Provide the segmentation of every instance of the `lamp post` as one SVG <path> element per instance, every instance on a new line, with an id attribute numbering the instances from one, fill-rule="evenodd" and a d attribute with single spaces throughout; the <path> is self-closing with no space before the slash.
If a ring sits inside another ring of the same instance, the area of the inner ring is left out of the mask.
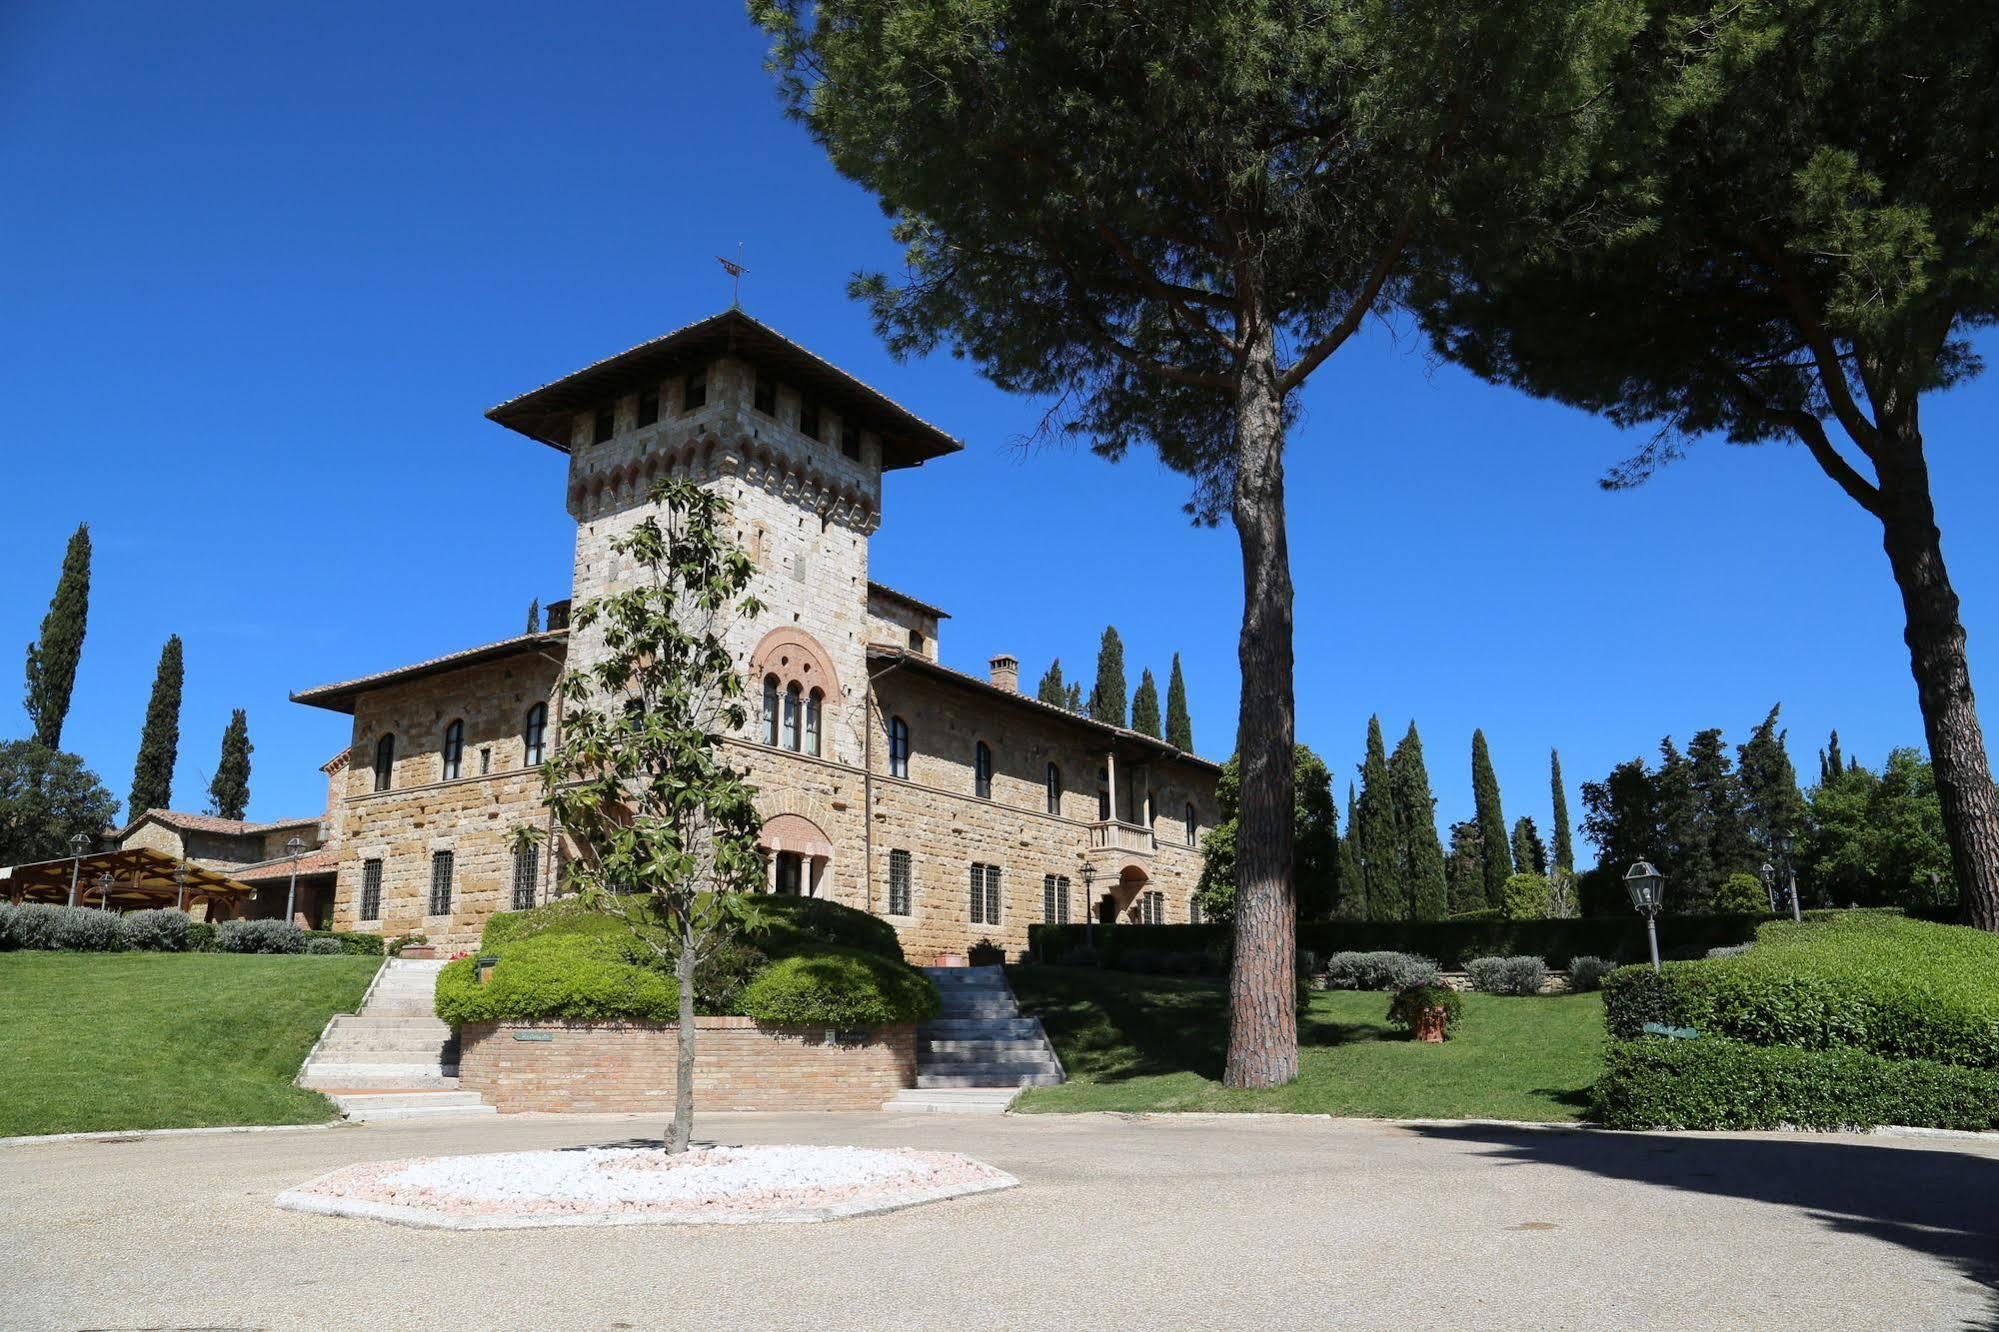
<path id="1" fill-rule="evenodd" d="M 114 877 L 108 870 L 100 874 L 95 883 L 100 892 L 100 910 L 108 911 L 108 904 L 109 894 L 115 883 Z"/>
<path id="2" fill-rule="evenodd" d="M 1086 861 L 1082 870 L 1086 932 L 1086 947 L 1094 955 L 1094 920 L 1095 912 L 1093 886 L 1095 875 L 1093 867 Z"/>
<path id="3" fill-rule="evenodd" d="M 1656 919 L 1662 906 L 1664 877 L 1649 862 L 1639 861 L 1632 865 L 1623 879 L 1634 907 L 1646 918 L 1651 961 L 1656 974 L 1660 969 L 1660 958 L 1656 926 Z"/>
<path id="4" fill-rule="evenodd" d="M 1766 861 L 1760 867 L 1760 877 L 1766 890 L 1766 897 L 1770 910 L 1773 915 L 1777 913 L 1779 909 L 1775 886 L 1776 871 L 1772 865 Z"/>
<path id="5" fill-rule="evenodd" d="M 305 846 L 301 837 L 295 833 L 288 840 L 285 845 L 291 858 L 290 877 L 284 920 L 289 924 L 293 919 L 299 854 Z"/>
<path id="6" fill-rule="evenodd" d="M 1794 839 L 1788 831 L 1779 835 L 1777 842 L 1777 849 L 1784 863 L 1791 910 L 1794 922 L 1801 922 L 1801 915 L 1794 861 L 1792 854 Z"/>
<path id="7" fill-rule="evenodd" d="M 77 906 L 78 888 L 78 877 L 81 857 L 89 843 L 89 836 L 81 831 L 72 836 L 69 843 L 72 850 L 72 873 L 68 901 L 68 905 L 72 907 Z"/>
<path id="8" fill-rule="evenodd" d="M 184 904 L 185 892 L 186 870 L 185 861 L 176 863 L 173 875 L 177 890 L 176 909 L 184 912 L 185 908 Z"/>

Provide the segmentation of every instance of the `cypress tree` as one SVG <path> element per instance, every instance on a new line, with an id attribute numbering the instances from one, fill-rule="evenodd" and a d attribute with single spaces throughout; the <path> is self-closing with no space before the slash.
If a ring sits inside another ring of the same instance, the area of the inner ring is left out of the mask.
<path id="1" fill-rule="evenodd" d="M 1162 738 L 1159 694 L 1154 679 L 1148 669 L 1142 670 L 1140 683 L 1133 696 L 1131 710 L 1131 729 L 1154 738 Z"/>
<path id="2" fill-rule="evenodd" d="M 1574 873 L 1574 857 L 1567 800 L 1558 751 L 1551 749 L 1551 782 L 1553 802 L 1553 864 L 1556 869 Z"/>
<path id="3" fill-rule="evenodd" d="M 240 820 L 244 818 L 249 799 L 250 756 L 253 748 L 248 738 L 246 711 L 235 708 L 222 736 L 220 761 L 210 787 L 210 812 L 227 819 Z"/>
<path id="4" fill-rule="evenodd" d="M 1436 829 L 1434 797 L 1417 729 L 1413 721 L 1388 762 L 1399 836 L 1398 866 L 1408 920 L 1440 920 L 1449 913 L 1449 897 L 1443 849 Z"/>
<path id="5" fill-rule="evenodd" d="M 1547 857 L 1545 845 L 1531 816 L 1521 816 L 1514 824 L 1511 837 L 1511 853 L 1517 872 L 1545 876 L 1547 872 Z"/>
<path id="6" fill-rule="evenodd" d="M 1358 825 L 1357 800 L 1353 784 L 1350 780 L 1346 811 L 1345 835 L 1339 840 L 1340 892 L 1334 914 L 1341 919 L 1364 919 L 1364 898 L 1362 892 L 1362 881 L 1357 857 L 1358 845 L 1357 831 Z"/>
<path id="7" fill-rule="evenodd" d="M 1090 697 L 1089 713 L 1096 720 L 1120 727 L 1127 725 L 1127 710 L 1128 692 L 1121 640 L 1114 626 L 1107 626 L 1101 641 L 1096 674 L 1096 683 Z"/>
<path id="8" fill-rule="evenodd" d="M 1474 731 L 1472 751 L 1472 773 L 1476 818 L 1479 826 L 1483 877 L 1487 907 L 1503 910 L 1505 903 L 1505 882 L 1514 873 L 1509 847 L 1509 834 L 1502 810 L 1498 785 L 1482 728 Z"/>
<path id="9" fill-rule="evenodd" d="M 1172 659 L 1166 705 L 1165 740 L 1176 748 L 1187 753 L 1194 753 L 1191 721 L 1180 657 L 1176 651 Z"/>
<path id="10" fill-rule="evenodd" d="M 526 633 L 531 634 L 539 633 L 541 629 L 541 610 L 538 598 L 534 598 L 531 602 L 527 617 Z"/>
<path id="11" fill-rule="evenodd" d="M 127 810 L 128 821 L 152 809 L 170 807 L 174 769 L 177 759 L 179 716 L 184 671 L 182 643 L 177 635 L 171 635 L 162 649 L 147 710 Z"/>
<path id="12" fill-rule="evenodd" d="M 1786 746 L 1786 732 L 1776 728 L 1780 707 L 1773 707 L 1762 723 L 1754 729 L 1748 742 L 1738 747 L 1737 771 L 1746 806 L 1753 839 L 1766 859 L 1781 860 L 1787 847 L 1793 846 L 1805 823 L 1805 805 Z"/>
<path id="13" fill-rule="evenodd" d="M 41 624 L 39 638 L 27 648 L 25 709 L 33 727 L 34 739 L 51 750 L 59 750 L 87 625 L 91 556 L 92 550 L 87 524 L 80 524 L 69 540 L 54 596 Z"/>
<path id="14" fill-rule="evenodd" d="M 1401 881 L 1400 844 L 1393 793 L 1393 784 L 1378 716 L 1369 720 L 1356 827 L 1364 920 L 1406 920 L 1407 913 Z"/>
<path id="15" fill-rule="evenodd" d="M 1052 661 L 1050 666 L 1041 678 L 1037 690 L 1037 697 L 1040 701 L 1058 707 L 1068 707 L 1068 691 L 1064 683 L 1059 657 Z"/>
<path id="16" fill-rule="evenodd" d="M 1447 875 L 1451 914 L 1485 909 L 1487 902 L 1483 877 L 1483 863 L 1478 824 L 1473 819 L 1453 823 L 1450 830 L 1450 849 L 1447 856 Z"/>
<path id="17" fill-rule="evenodd" d="M 1830 734 L 1828 747 L 1820 752 L 1821 784 L 1837 778 L 1843 770 L 1844 766 L 1837 730 L 1833 729 Z"/>
<path id="18" fill-rule="evenodd" d="M 1080 682 L 1072 682 L 1068 687 L 1065 705 L 1071 712 L 1080 714 L 1084 712 Z"/>

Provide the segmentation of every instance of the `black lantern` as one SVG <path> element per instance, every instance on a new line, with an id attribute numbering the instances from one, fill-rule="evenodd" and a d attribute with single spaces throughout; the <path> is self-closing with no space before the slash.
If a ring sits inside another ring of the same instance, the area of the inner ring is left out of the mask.
<path id="1" fill-rule="evenodd" d="M 1664 876 L 1649 862 L 1640 861 L 1633 864 L 1624 877 L 1624 881 L 1635 909 L 1645 916 L 1652 964 L 1656 973 L 1661 968 L 1657 936 L 1656 920 L 1663 903 Z"/>

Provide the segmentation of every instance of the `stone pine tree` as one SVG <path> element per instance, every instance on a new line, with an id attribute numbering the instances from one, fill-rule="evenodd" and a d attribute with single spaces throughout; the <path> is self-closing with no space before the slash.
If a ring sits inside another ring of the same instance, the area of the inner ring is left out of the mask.
<path id="1" fill-rule="evenodd" d="M 1481 867 L 1487 907 L 1503 910 L 1506 901 L 1505 886 L 1514 869 L 1510 852 L 1509 831 L 1502 811 L 1499 788 L 1483 732 L 1480 728 L 1474 732 L 1472 748 L 1472 779 L 1476 818 L 1480 834 Z"/>
<path id="2" fill-rule="evenodd" d="M 1121 727 L 1127 724 L 1128 689 L 1121 640 L 1114 626 L 1107 626 L 1101 640 L 1096 669 L 1096 680 L 1090 696 L 1089 714 L 1094 720 Z"/>
<path id="3" fill-rule="evenodd" d="M 1166 704 L 1165 738 L 1169 744 L 1186 753 L 1195 752 L 1185 681 L 1183 676 L 1180 656 L 1176 651 L 1172 660 Z"/>
<path id="4" fill-rule="evenodd" d="M 1154 738 L 1163 738 L 1162 731 L 1159 694 L 1152 674 L 1148 668 L 1142 669 L 1140 683 L 1132 698 L 1130 727 L 1135 731 Z"/>
<path id="5" fill-rule="evenodd" d="M 559 687 L 564 706 L 561 743 L 544 769 L 544 795 L 558 825 L 578 850 L 567 868 L 568 883 L 592 905 L 625 921 L 637 948 L 674 972 L 679 990 L 675 1115 L 667 1137 L 671 1154 L 688 1150 L 694 1109 L 695 979 L 698 967 L 755 917 L 752 895 L 764 881 L 753 787 L 727 763 L 719 738 L 747 724 L 746 688 L 725 640 L 729 626 L 762 610 L 748 591 L 754 566 L 726 535 L 727 501 L 686 481 L 663 481 L 650 491 L 655 510 L 611 543 L 633 574 L 621 590 L 585 602 L 573 612 L 574 626 L 601 634 L 602 650 L 594 662 L 565 673 Z"/>
<path id="6" fill-rule="evenodd" d="M 1399 860 L 1400 839 L 1396 817 L 1393 781 L 1378 716 L 1369 717 L 1357 816 L 1350 832 L 1357 842 L 1355 853 L 1361 878 L 1358 886 L 1362 919 L 1380 921 L 1407 919 Z"/>
<path id="7" fill-rule="evenodd" d="M 223 734 L 218 764 L 209 789 L 209 812 L 223 818 L 238 820 L 244 819 L 250 796 L 249 783 L 253 747 L 248 737 L 246 713 L 244 709 L 234 709 Z"/>
<path id="8" fill-rule="evenodd" d="M 41 625 L 39 637 L 27 647 L 25 706 L 35 739 L 50 750 L 59 750 L 63 728 L 69 708 L 87 625 L 92 546 L 87 524 L 80 524 L 69 540 L 55 592 Z"/>
<path id="9" fill-rule="evenodd" d="M 1601 414 L 1619 426 L 1645 426 L 1652 442 L 1608 478 L 1612 486 L 1637 484 L 1699 437 L 1792 445 L 1873 522 L 1903 606 L 1904 632 L 1966 922 L 1999 931 L 1999 796 L 1975 703 L 1958 596 L 1945 560 L 1921 418 L 1924 403 L 1984 369 L 1972 336 L 1999 313 L 1999 263 L 1993 259 L 1999 164 L 1986 129 L 1999 121 L 1989 0 L 1716 5 L 1707 0 L 1652 0 L 1631 55 L 1605 84 L 1588 123 L 1593 164 L 1547 212 L 1567 242 L 1481 235 L 1455 255 L 1456 270 L 1429 295 L 1427 321 L 1442 352 L 1481 375 Z"/>
<path id="10" fill-rule="evenodd" d="M 1563 170 L 1573 112 L 1599 87 L 1628 22 L 1618 0 L 1441 0 L 1415 7 L 1350 0 L 1171 0 L 1148 6 L 1036 4 L 1023 0 L 750 0 L 751 15 L 770 32 L 780 93 L 843 173 L 877 196 L 905 253 L 896 275 L 862 275 L 853 286 L 896 354 L 950 346 L 1004 389 L 1059 401 L 1044 423 L 1115 458 L 1148 445 L 1193 480 L 1195 519 L 1234 522 L 1244 565 L 1239 746 L 1243 769 L 1240 881 L 1223 1081 L 1232 1087 L 1281 1085 L 1296 1075 L 1292 590 L 1286 535 L 1283 453 L 1300 389 L 1402 286 L 1423 233 L 1446 217 L 1494 225 L 1535 210 L 1540 181 Z"/>
<path id="11" fill-rule="evenodd" d="M 538 598 L 532 600 L 528 611 L 525 632 L 529 634 L 535 634 L 541 632 L 541 609 Z"/>
<path id="12" fill-rule="evenodd" d="M 162 648 L 145 717 L 127 809 L 128 821 L 152 809 L 170 807 L 174 771 L 177 761 L 179 722 L 184 672 L 182 643 L 178 635 L 171 635 Z"/>
<path id="13" fill-rule="evenodd" d="M 1068 707 L 1068 690 L 1064 682 L 1060 661 L 1057 657 L 1040 679 L 1037 689 L 1037 698 L 1042 702 L 1057 707 Z"/>
<path id="14" fill-rule="evenodd" d="M 1551 748 L 1552 834 L 1552 859 L 1554 869 L 1572 875 L 1574 871 L 1574 857 L 1571 828 L 1566 790 L 1558 751 Z"/>
<path id="15" fill-rule="evenodd" d="M 1413 721 L 1388 761 L 1398 834 L 1398 862 L 1404 909 L 1409 920 L 1440 920 L 1449 914 L 1449 897 L 1444 854 L 1436 825 L 1436 803 L 1416 726 Z"/>
<path id="16" fill-rule="evenodd" d="M 1546 875 L 1549 869 L 1545 844 L 1532 817 L 1523 815 L 1514 822 L 1510 842 L 1510 851 L 1517 874 Z"/>

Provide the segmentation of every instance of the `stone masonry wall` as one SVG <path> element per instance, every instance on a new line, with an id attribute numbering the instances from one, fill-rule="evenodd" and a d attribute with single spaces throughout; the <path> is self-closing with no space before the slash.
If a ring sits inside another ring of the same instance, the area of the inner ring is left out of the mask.
<path id="1" fill-rule="evenodd" d="M 460 1033 L 459 1086 L 478 1093 L 502 1112 L 673 1112 L 676 1080 L 677 1026 L 653 1022 L 468 1024 Z M 875 1110 L 915 1080 L 915 1027 L 903 1024 L 860 1033 L 765 1026 L 747 1017 L 705 1017 L 696 1020 L 695 1104 L 702 1111 Z"/>

